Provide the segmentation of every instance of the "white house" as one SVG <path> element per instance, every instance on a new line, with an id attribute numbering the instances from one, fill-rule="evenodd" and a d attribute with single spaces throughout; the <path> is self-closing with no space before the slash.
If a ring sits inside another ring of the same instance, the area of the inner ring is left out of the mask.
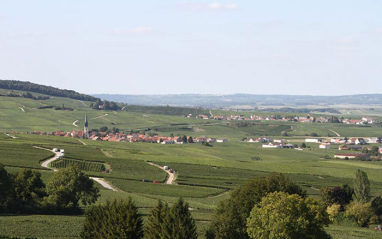
<path id="1" fill-rule="evenodd" d="M 273 142 L 276 143 L 284 143 L 285 140 L 283 139 L 274 139 Z"/>
<path id="2" fill-rule="evenodd" d="M 216 139 L 216 142 L 219 143 L 227 142 L 227 139 Z"/>
<path id="3" fill-rule="evenodd" d="M 330 143 L 324 143 L 320 144 L 319 148 L 322 149 L 330 149 Z"/>
<path id="4" fill-rule="evenodd" d="M 263 144 L 262 147 L 265 148 L 282 148 L 282 144 L 278 143 L 270 143 L 268 144 Z"/>

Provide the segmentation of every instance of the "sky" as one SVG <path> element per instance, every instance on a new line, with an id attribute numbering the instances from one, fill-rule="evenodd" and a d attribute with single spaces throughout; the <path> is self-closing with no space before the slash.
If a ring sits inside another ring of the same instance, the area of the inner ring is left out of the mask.
<path id="1" fill-rule="evenodd" d="M 0 0 L 0 79 L 27 81 L 90 94 L 181 94 L 188 93 L 211 94 L 232 94 L 236 93 L 302 95 L 343 95 L 381 93 L 382 85 L 382 0 L 322 0 L 318 1 L 296 0 L 212 0 L 208 1 L 156 0 L 32 0 Z"/>

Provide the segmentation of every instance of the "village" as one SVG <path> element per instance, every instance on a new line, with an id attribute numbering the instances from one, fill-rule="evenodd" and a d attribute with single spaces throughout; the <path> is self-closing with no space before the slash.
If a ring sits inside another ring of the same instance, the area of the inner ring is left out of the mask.
<path id="1" fill-rule="evenodd" d="M 38 131 L 28 132 L 25 134 L 40 135 L 46 135 L 86 139 L 97 141 L 122 142 L 143 142 L 148 143 L 171 144 L 198 143 L 222 143 L 227 142 L 227 139 L 221 138 L 213 138 L 205 136 L 197 137 L 193 138 L 192 136 L 182 135 L 184 136 L 165 136 L 157 135 L 151 136 L 144 134 L 127 134 L 120 132 L 116 133 L 108 132 L 103 132 L 89 131 L 87 138 L 83 131 L 74 130 L 69 132 L 60 131 L 50 132 L 52 133 Z M 19 132 L 13 132 L 12 130 L 11 134 L 16 134 Z"/>
<path id="2" fill-rule="evenodd" d="M 364 161 L 375 160 L 381 160 L 381 157 L 379 157 L 382 153 L 382 146 L 378 146 L 368 147 L 365 145 L 370 144 L 382 143 L 382 139 L 378 137 L 364 138 L 332 138 L 328 139 L 316 138 L 308 138 L 303 140 L 305 141 L 301 145 L 293 144 L 289 143 L 288 140 L 282 139 L 273 139 L 261 137 L 259 138 L 248 138 L 243 141 L 250 143 L 263 143 L 261 148 L 276 149 L 289 149 L 302 150 L 311 148 L 304 143 L 317 143 L 319 149 L 331 149 L 332 146 L 338 147 L 338 150 L 343 150 L 360 151 L 363 153 L 347 153 L 335 154 L 334 158 L 347 160 L 352 159 L 356 159 Z"/>
<path id="3" fill-rule="evenodd" d="M 219 116 L 210 114 L 210 116 L 206 115 L 198 115 L 194 118 L 209 120 L 210 119 L 214 120 L 241 121 L 292 121 L 306 123 L 310 123 L 314 122 L 319 123 L 340 123 L 352 125 L 360 125 L 375 124 L 379 122 L 370 117 L 366 116 L 362 117 L 360 120 L 356 119 L 349 119 L 333 117 L 315 117 L 308 115 L 306 117 L 290 116 L 286 116 L 282 117 L 279 115 L 274 115 L 265 117 L 257 115 L 250 115 L 250 117 L 246 117 L 243 115 L 233 115 L 227 116 L 221 115 Z M 191 118 L 194 116 L 190 114 L 186 117 Z"/>

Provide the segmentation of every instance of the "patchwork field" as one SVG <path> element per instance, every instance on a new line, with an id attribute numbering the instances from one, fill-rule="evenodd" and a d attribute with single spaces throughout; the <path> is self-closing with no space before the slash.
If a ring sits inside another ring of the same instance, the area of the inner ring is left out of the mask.
<path id="1" fill-rule="evenodd" d="M 88 109 L 89 102 L 56 97 L 45 101 L 5 97 L 0 96 L 0 163 L 4 164 L 9 172 L 15 173 L 24 168 L 29 168 L 40 171 L 45 182 L 54 174 L 41 166 L 41 161 L 54 156 L 51 152 L 33 147 L 65 149 L 65 158 L 88 164 L 105 165 L 109 172 L 86 171 L 86 174 L 103 178 L 120 190 L 116 192 L 104 189 L 99 185 L 102 194 L 97 203 L 104 203 L 108 199 L 132 197 L 140 208 L 140 213 L 146 216 L 159 198 L 171 204 L 181 196 L 190 204 L 201 238 L 212 217 L 218 203 L 229 196 L 230 191 L 252 177 L 261 176 L 274 172 L 284 173 L 293 181 L 300 185 L 310 196 L 317 197 L 321 187 L 339 186 L 346 183 L 351 185 L 357 169 L 363 169 L 372 183 L 372 196 L 382 196 L 382 162 L 365 162 L 333 159 L 334 154 L 341 152 L 335 148 L 327 150 L 319 149 L 317 144 L 309 143 L 305 150 L 277 149 L 263 149 L 259 143 L 243 143 L 242 138 L 266 136 L 273 138 L 280 138 L 283 131 L 289 134 L 284 139 L 293 144 L 301 144 L 309 134 L 315 133 L 322 137 L 335 137 L 335 132 L 344 137 L 361 137 L 382 136 L 382 129 L 381 125 L 353 126 L 338 124 L 304 123 L 290 122 L 255 122 L 245 127 L 229 122 L 188 118 L 180 116 L 123 111 L 97 111 Z M 213 143 L 211 148 L 200 144 L 170 145 L 143 143 L 104 142 L 55 136 L 41 136 L 18 133 L 5 135 L 11 131 L 24 132 L 38 130 L 43 132 L 81 130 L 85 114 L 88 115 L 90 129 L 105 126 L 109 128 L 117 127 L 122 131 L 128 132 L 132 130 L 148 134 L 204 136 L 229 139 L 227 143 Z M 34 215 L 28 216 L 8 215 L 0 217 L 0 235 L 46 238 L 77 238 L 83 220 L 83 216 L 50 216 Z M 370 229 L 342 226 L 331 226 L 327 229 L 335 239 L 348 238 L 378 238 L 379 234 Z M 164 185 L 169 174 L 147 163 L 152 162 L 161 166 L 168 166 L 176 171 L 176 185 Z M 63 105 L 76 109 L 70 112 L 51 109 L 36 109 L 42 105 Z M 213 114 L 241 114 L 241 112 L 212 111 Z M 352 112 L 352 117 L 361 117 L 363 111 Z M 159 181 L 159 184 L 142 181 Z M 257 112 L 243 112 L 249 115 Z"/>
<path id="2" fill-rule="evenodd" d="M 108 199 L 132 197 L 137 203 L 142 214 L 146 215 L 155 204 L 157 199 L 161 199 L 170 203 L 175 202 L 178 197 L 182 197 L 189 202 L 201 236 L 213 216 L 213 212 L 219 201 L 229 196 L 229 191 L 241 184 L 249 178 L 266 174 L 272 172 L 282 172 L 305 189 L 310 196 L 318 196 L 318 189 L 325 186 L 335 186 L 347 183 L 351 184 L 356 171 L 359 167 L 367 173 L 372 183 L 372 192 L 373 196 L 382 195 L 382 162 L 362 162 L 327 159 L 322 159 L 326 155 L 332 156 L 340 151 L 335 149 L 327 150 L 319 150 L 317 144 L 308 144 L 311 148 L 302 151 L 286 149 L 263 149 L 259 143 L 230 142 L 221 144 L 215 143 L 212 148 L 198 144 L 176 145 L 165 145 L 144 143 L 100 142 L 88 140 L 81 140 L 87 144 L 84 145 L 76 139 L 53 136 L 37 136 L 21 134 L 15 134 L 16 138 L 1 136 L 0 141 L 1 156 L 0 162 L 6 165 L 7 170 L 15 172 L 25 167 L 41 170 L 44 180 L 48 180 L 52 176 L 53 172 L 45 170 L 40 166 L 40 160 L 53 156 L 49 151 L 33 148 L 34 145 L 50 149 L 54 147 L 65 149 L 65 154 L 71 159 L 84 160 L 90 162 L 101 162 L 110 166 L 110 173 L 85 172 L 90 175 L 102 177 L 122 191 L 116 192 L 101 189 L 102 195 L 98 203 L 104 202 Z M 60 221 L 56 231 L 72 228 L 70 232 L 50 234 L 48 224 L 30 233 L 31 225 L 40 225 L 51 216 L 2 216 L 0 230 L 4 235 L 35 236 L 42 238 L 51 238 L 51 236 L 62 236 L 56 238 L 76 238 L 80 230 L 80 225 L 83 217 L 66 217 L 54 216 L 52 220 Z M 344 231 L 350 231 L 354 237 L 361 234 L 367 238 L 375 238 L 375 233 L 370 230 L 351 227 L 333 226 L 328 229 L 335 238 L 343 238 Z M 157 184 L 142 182 L 143 179 L 164 182 L 168 175 L 161 169 L 148 165 L 148 161 L 175 169 L 177 185 Z M 16 221 L 20 230 L 14 229 Z"/>

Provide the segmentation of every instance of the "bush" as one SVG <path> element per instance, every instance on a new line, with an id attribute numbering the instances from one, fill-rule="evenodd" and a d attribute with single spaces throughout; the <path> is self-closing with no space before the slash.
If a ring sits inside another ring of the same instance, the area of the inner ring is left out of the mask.
<path id="1" fill-rule="evenodd" d="M 370 223 L 374 223 L 376 218 L 375 217 L 374 211 L 370 203 L 352 202 L 346 207 L 345 216 L 349 218 L 353 218 L 357 223 L 359 226 L 364 227 L 370 224 Z"/>

